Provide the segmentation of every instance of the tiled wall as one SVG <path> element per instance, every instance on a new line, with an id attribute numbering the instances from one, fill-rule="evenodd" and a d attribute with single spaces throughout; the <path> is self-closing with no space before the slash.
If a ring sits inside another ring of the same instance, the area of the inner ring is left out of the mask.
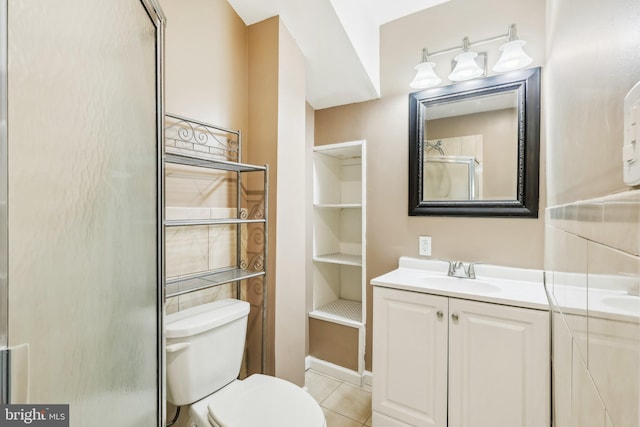
<path id="1" fill-rule="evenodd" d="M 555 427 L 635 427 L 640 425 L 640 298 L 640 189 L 600 198 L 547 209 L 546 228 L 546 284 L 553 306 L 553 366 Z"/>
<path id="2" fill-rule="evenodd" d="M 235 226 L 210 226 L 208 227 L 172 227 L 166 229 L 166 276 L 171 278 L 228 266 L 235 263 L 236 243 Z M 166 308 L 167 314 L 223 298 L 233 297 L 231 286 L 220 286 L 168 299 Z M 235 216 L 235 209 L 221 208 L 177 208 L 167 207 L 166 212 L 167 219 L 195 219 L 226 218 Z"/>
<path id="3" fill-rule="evenodd" d="M 196 174 L 186 168 L 168 165 L 166 173 L 166 219 L 171 220 L 226 218 L 235 217 L 235 209 L 223 207 L 235 205 L 235 200 L 229 201 L 230 196 L 235 195 L 235 183 L 224 173 Z M 199 227 L 171 227 L 166 229 L 166 277 L 171 278 L 214 269 L 235 264 L 236 244 L 235 226 L 217 226 Z M 233 296 L 233 288 L 229 286 L 221 286 L 167 299 L 166 308 L 167 314 L 198 305 Z"/>

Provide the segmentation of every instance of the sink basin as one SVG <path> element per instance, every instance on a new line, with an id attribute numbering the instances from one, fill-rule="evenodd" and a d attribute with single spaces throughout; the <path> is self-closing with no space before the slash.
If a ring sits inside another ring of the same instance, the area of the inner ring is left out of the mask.
<path id="1" fill-rule="evenodd" d="M 447 290 L 474 293 L 490 293 L 499 292 L 501 288 L 490 283 L 477 279 L 469 279 L 446 276 L 425 276 L 422 280 L 431 287 L 436 287 Z"/>
<path id="2" fill-rule="evenodd" d="M 616 296 L 606 297 L 601 300 L 602 303 L 614 309 L 621 310 L 627 312 L 631 312 L 640 315 L 640 297 L 632 296 L 625 296 Z"/>

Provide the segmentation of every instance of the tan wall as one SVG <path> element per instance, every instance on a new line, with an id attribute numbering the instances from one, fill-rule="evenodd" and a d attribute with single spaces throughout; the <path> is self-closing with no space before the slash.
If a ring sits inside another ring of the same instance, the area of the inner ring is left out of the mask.
<path id="1" fill-rule="evenodd" d="M 640 77 L 640 56 L 636 53 L 640 42 L 640 4 L 634 0 L 603 2 L 572 0 L 547 0 L 547 35 L 548 57 L 543 80 L 543 107 L 546 118 L 546 139 L 549 149 L 547 174 L 549 182 L 545 258 L 548 288 L 554 297 L 553 374 L 556 425 L 616 425 L 637 425 L 640 394 L 640 306 L 636 305 L 631 317 L 620 315 L 613 306 L 606 310 L 597 305 L 599 300 L 637 292 L 640 273 L 640 190 L 631 191 L 622 181 L 621 154 L 623 135 L 623 98 Z"/>
<path id="2" fill-rule="evenodd" d="M 473 1 L 467 0 L 454 0 L 381 26 L 381 72 L 383 97 L 378 100 L 315 111 L 315 144 L 320 145 L 350 140 L 367 139 L 367 189 L 367 272 L 368 280 L 395 268 L 400 255 L 418 256 L 418 235 L 432 235 L 434 257 L 485 262 L 525 268 L 543 268 L 544 222 L 542 218 L 536 219 L 413 217 L 407 216 L 408 178 L 408 83 L 413 78 L 413 68 L 418 60 L 421 49 L 426 45 L 432 51 L 458 45 L 464 35 L 476 40 L 506 32 L 509 23 L 517 23 L 520 37 L 528 41 L 527 51 L 535 60 L 532 66 L 542 65 L 544 56 L 544 41 L 545 15 L 543 2 L 496 0 Z M 367 323 L 366 368 L 371 370 L 371 321 Z M 541 171 L 540 212 L 544 212 L 545 184 L 543 167 Z M 440 71 L 445 70 L 449 60 L 446 56 L 436 61 Z M 500 43 L 486 46 L 496 52 Z M 369 302 L 367 318 L 372 319 L 371 306 Z M 544 141 L 542 141 L 541 156 L 544 165 Z M 489 67 L 498 57 L 489 56 Z M 372 300 L 369 289 L 368 301 Z"/>
<path id="3" fill-rule="evenodd" d="M 167 19 L 165 53 L 165 77 L 166 111 L 233 129 L 246 129 L 248 93 L 247 80 L 247 27 L 226 0 L 159 0 Z"/>
<path id="4" fill-rule="evenodd" d="M 300 205 L 304 202 L 307 186 L 305 161 L 307 157 L 306 110 L 306 99 L 305 58 L 282 21 L 278 19 L 279 24 L 278 43 L 278 141 L 277 150 L 278 166 L 277 181 L 278 191 L 276 203 L 279 207 L 277 218 L 276 250 L 277 268 L 275 276 L 276 286 L 275 325 L 275 374 L 300 386 L 304 385 L 305 358 L 306 354 L 305 347 L 307 331 L 305 323 L 307 318 L 306 303 L 306 263 L 312 254 L 306 252 L 306 242 L 304 238 L 307 226 L 303 209 Z"/>
<path id="5" fill-rule="evenodd" d="M 167 18 L 165 33 L 165 107 L 167 112 L 234 129 L 245 129 L 247 122 L 247 103 L 248 95 L 246 82 L 247 56 L 247 29 L 243 22 L 225 0 L 185 0 L 180 2 L 173 0 L 161 0 L 161 6 Z M 212 208 L 229 206 L 230 198 L 235 192 L 235 187 L 230 188 L 223 174 L 208 184 L 203 180 L 191 179 L 178 168 L 168 165 L 167 172 L 165 205 L 170 207 Z M 213 247 L 197 236 L 203 234 L 208 235 L 207 230 L 175 230 L 167 235 L 168 240 L 173 239 L 172 245 L 167 245 L 167 275 L 186 274 L 185 268 L 193 268 L 191 272 L 205 270 L 209 262 L 205 259 L 205 267 L 193 264 L 194 253 L 188 254 L 188 243 L 180 244 L 188 234 L 196 244 Z M 212 301 L 230 295 L 230 288 L 210 289 L 167 300 L 167 313 Z M 166 213 L 170 217 L 175 213 L 170 210 Z"/>
<path id="6" fill-rule="evenodd" d="M 359 329 L 311 318 L 308 320 L 309 326 L 309 335 L 314 338 L 310 340 L 309 349 L 309 355 L 320 359 L 354 371 L 358 371 L 358 351 Z"/>
<path id="7" fill-rule="evenodd" d="M 304 385 L 304 360 L 306 353 L 306 298 L 305 282 L 306 256 L 304 235 L 307 227 L 302 209 L 297 208 L 304 197 L 307 184 L 305 177 L 305 161 L 308 150 L 305 146 L 306 134 L 305 72 L 303 56 L 286 28 L 278 18 L 274 17 L 253 25 L 249 27 L 249 90 L 251 97 L 249 108 L 249 162 L 270 165 L 269 254 L 269 344 L 274 346 L 269 352 L 269 372 L 300 385 Z M 276 204 L 286 208 L 276 209 Z"/>
<path id="8" fill-rule="evenodd" d="M 277 199 L 277 182 L 278 164 L 277 160 L 278 116 L 278 56 L 278 33 L 279 27 L 277 18 L 273 18 L 250 26 L 248 31 L 249 37 L 249 47 L 248 56 L 249 76 L 248 83 L 249 91 L 252 95 L 252 100 L 249 104 L 248 151 L 248 162 L 255 164 L 269 164 L 270 170 L 270 202 Z M 275 366 L 273 345 L 275 312 L 272 308 L 268 312 L 268 342 L 270 347 L 267 356 L 267 372 L 273 374 L 275 370 Z M 273 308 L 275 304 L 275 292 L 276 260 L 274 255 L 268 258 L 268 307 Z M 276 236 L 278 227 L 275 221 L 277 211 L 275 203 L 270 203 L 268 212 L 269 222 L 269 236 Z M 269 239 L 268 246 L 269 254 L 275 254 L 276 248 L 276 239 Z"/>

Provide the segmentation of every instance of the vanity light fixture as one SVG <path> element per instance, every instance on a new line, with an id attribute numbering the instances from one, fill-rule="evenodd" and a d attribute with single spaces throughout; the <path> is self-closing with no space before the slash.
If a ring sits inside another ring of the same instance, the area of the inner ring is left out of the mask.
<path id="1" fill-rule="evenodd" d="M 434 71 L 435 63 L 429 62 L 428 58 L 462 50 L 463 52 L 457 55 L 452 62 L 452 71 L 448 77 L 450 81 L 458 82 L 486 76 L 486 53 L 476 53 L 469 48 L 503 39 L 509 40 L 498 48 L 503 53 L 492 69 L 495 72 L 502 73 L 526 67 L 534 61 L 522 49 L 526 42 L 517 38 L 516 24 L 512 24 L 509 28 L 507 33 L 475 42 L 470 42 L 468 37 L 464 37 L 461 45 L 428 54 L 426 47 L 422 52 L 422 61 L 415 68 L 417 72 L 410 84 L 411 89 L 424 89 L 436 86 L 442 81 Z"/>

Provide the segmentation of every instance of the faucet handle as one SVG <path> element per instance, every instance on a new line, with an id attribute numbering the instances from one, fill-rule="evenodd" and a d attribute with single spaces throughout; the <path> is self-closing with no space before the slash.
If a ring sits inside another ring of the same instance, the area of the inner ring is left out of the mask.
<path id="1" fill-rule="evenodd" d="M 448 269 L 448 276 L 454 276 L 457 268 L 458 262 L 459 261 L 447 260 L 449 264 Z"/>
<path id="2" fill-rule="evenodd" d="M 465 270 L 465 272 L 468 278 L 473 279 L 477 278 L 476 277 L 475 272 L 475 268 L 474 266 L 478 264 L 482 264 L 482 262 L 478 262 L 480 261 L 476 262 L 473 262 L 468 264 L 468 266 Z"/>
<path id="3" fill-rule="evenodd" d="M 455 261 L 442 258 L 431 258 L 439 261 L 443 261 L 448 263 L 448 273 L 447 271 L 448 276 L 452 276 L 454 275 L 457 268 L 458 268 L 459 264 L 457 264 L 461 261 Z"/>

